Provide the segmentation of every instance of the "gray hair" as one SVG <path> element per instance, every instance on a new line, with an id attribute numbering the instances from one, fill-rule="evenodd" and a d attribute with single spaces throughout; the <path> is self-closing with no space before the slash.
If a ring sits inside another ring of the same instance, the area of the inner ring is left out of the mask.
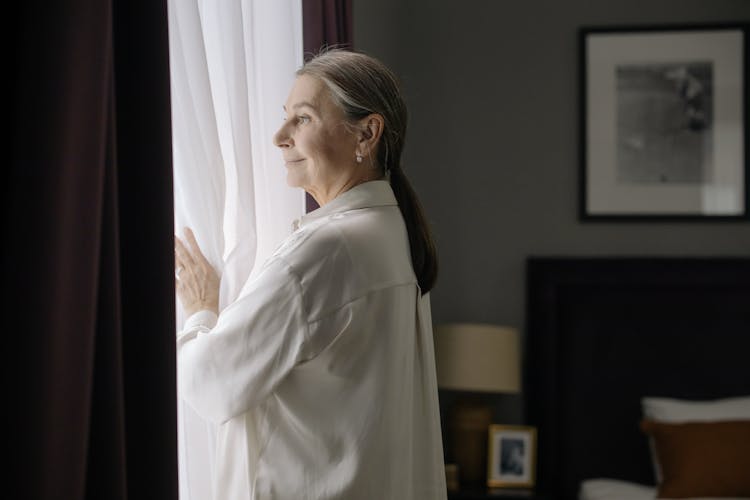
<path id="1" fill-rule="evenodd" d="M 321 53 L 312 59 L 297 71 L 297 75 L 310 75 L 323 81 L 329 90 L 334 100 L 343 110 L 348 120 L 354 122 L 371 114 L 380 114 L 384 120 L 384 126 L 377 153 L 377 165 L 387 172 L 400 167 L 400 160 L 404 145 L 407 125 L 407 109 L 395 75 L 380 61 L 364 54 L 340 49 L 332 49 Z"/>

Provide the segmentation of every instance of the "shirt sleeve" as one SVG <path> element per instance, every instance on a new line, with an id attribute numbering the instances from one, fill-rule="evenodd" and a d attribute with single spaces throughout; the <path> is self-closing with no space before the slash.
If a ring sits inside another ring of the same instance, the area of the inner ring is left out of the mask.
<path id="1" fill-rule="evenodd" d="M 215 422 L 224 422 L 249 410 L 271 394 L 277 386 L 302 358 L 307 336 L 307 324 L 304 312 L 299 281 L 290 268 L 281 259 L 270 262 L 254 281 L 246 286 L 239 298 L 216 317 L 211 311 L 201 311 L 191 316 L 177 339 L 178 369 L 178 387 L 180 395 L 202 417 Z"/>

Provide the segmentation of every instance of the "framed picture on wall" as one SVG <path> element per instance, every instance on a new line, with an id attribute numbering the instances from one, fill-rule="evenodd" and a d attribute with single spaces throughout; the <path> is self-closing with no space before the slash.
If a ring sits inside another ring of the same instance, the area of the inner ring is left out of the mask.
<path id="1" fill-rule="evenodd" d="M 581 56 L 581 157 L 580 216 L 583 220 L 604 219 L 736 220 L 749 218 L 747 99 L 748 24 L 627 28 L 582 28 L 579 33 Z"/>
<path id="2" fill-rule="evenodd" d="M 491 425 L 489 429 L 488 466 L 487 482 L 489 487 L 532 488 L 535 482 L 536 454 L 536 428 L 529 426 Z"/>

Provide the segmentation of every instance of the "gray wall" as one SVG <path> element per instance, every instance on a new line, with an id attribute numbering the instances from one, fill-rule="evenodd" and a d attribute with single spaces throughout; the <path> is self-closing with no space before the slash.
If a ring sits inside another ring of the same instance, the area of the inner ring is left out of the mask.
<path id="1" fill-rule="evenodd" d="M 750 223 L 583 223 L 578 220 L 579 108 L 577 29 L 581 26 L 658 24 L 750 20 L 750 0 L 583 1 L 455 0 L 354 0 L 355 47 L 380 58 L 394 69 L 402 79 L 411 115 L 404 163 L 433 224 L 441 259 L 441 276 L 432 296 L 434 321 L 481 321 L 523 327 L 525 302 L 524 265 L 527 255 L 594 255 L 750 255 Z"/>

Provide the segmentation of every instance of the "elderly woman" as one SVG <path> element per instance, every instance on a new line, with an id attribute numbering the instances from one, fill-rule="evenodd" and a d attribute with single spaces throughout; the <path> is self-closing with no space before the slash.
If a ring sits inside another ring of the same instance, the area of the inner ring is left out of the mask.
<path id="1" fill-rule="evenodd" d="M 286 120 L 273 139 L 283 154 L 289 184 L 306 190 L 321 207 L 302 217 L 296 230 L 265 263 L 259 274 L 246 284 L 239 298 L 218 314 L 218 278 L 188 230 L 186 243 L 176 239 L 177 293 L 189 317 L 178 339 L 179 384 L 182 397 L 202 416 L 220 424 L 217 439 L 216 499 L 378 499 L 441 499 L 446 495 L 428 292 L 436 281 L 437 265 L 435 249 L 421 207 L 400 166 L 406 128 L 406 108 L 393 75 L 381 62 L 362 54 L 336 50 L 319 55 L 300 69 L 285 106 Z"/>

